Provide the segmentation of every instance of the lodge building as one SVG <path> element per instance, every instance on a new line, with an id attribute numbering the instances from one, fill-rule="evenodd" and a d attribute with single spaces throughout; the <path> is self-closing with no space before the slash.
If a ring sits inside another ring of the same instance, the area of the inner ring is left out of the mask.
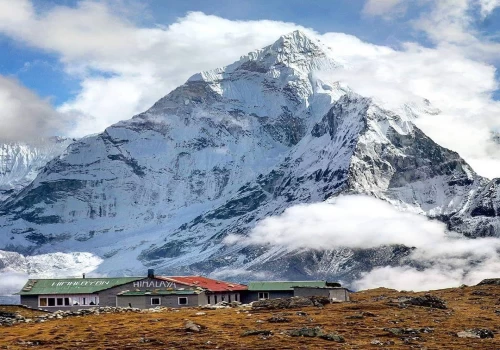
<path id="1" fill-rule="evenodd" d="M 48 279 L 30 279 L 19 293 L 21 300 L 21 304 L 29 307 L 49 310 L 75 310 L 89 308 L 97 306 L 113 306 L 147 308 L 160 306 L 171 307 L 190 307 L 209 304 L 215 304 L 221 301 L 240 301 L 242 292 L 248 288 L 244 285 L 215 280 L 199 276 L 179 276 L 171 277 L 157 276 L 150 270 L 147 277 L 86 278 Z"/>
<path id="2" fill-rule="evenodd" d="M 33 308 L 50 311 L 63 310 L 76 310 L 101 306 L 131 307 L 144 309 L 161 306 L 166 307 L 191 307 L 218 303 L 223 301 L 230 302 L 235 301 L 246 303 L 257 300 L 282 297 L 319 295 L 329 297 L 333 300 L 348 301 L 347 289 L 322 281 L 250 282 L 248 286 L 240 284 L 216 280 L 200 276 L 155 276 L 153 270 L 149 270 L 147 277 L 84 278 L 48 279 L 30 279 L 19 293 L 21 300 L 21 304 Z"/>

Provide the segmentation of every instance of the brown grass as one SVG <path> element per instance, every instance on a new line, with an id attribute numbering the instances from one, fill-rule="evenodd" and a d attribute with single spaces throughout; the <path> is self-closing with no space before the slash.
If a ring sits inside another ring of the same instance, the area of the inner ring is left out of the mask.
<path id="1" fill-rule="evenodd" d="M 441 349 L 500 349 L 500 316 L 494 312 L 500 308 L 500 286 L 480 286 L 434 291 L 430 293 L 446 300 L 449 310 L 442 310 L 411 306 L 405 309 L 388 305 L 389 299 L 408 294 L 417 295 L 425 293 L 401 293 L 387 289 L 376 289 L 352 294 L 352 302 L 328 305 L 324 309 L 302 308 L 309 316 L 298 316 L 295 310 L 263 311 L 252 311 L 246 312 L 242 309 L 201 310 L 207 314 L 200 316 L 195 315 L 198 309 L 171 310 L 154 313 L 103 314 L 54 320 L 38 324 L 23 324 L 0 328 L 0 349 L 22 349 L 26 348 L 49 349 L 250 349 Z M 336 332 L 345 338 L 346 343 L 336 343 L 316 338 L 291 338 L 283 331 L 304 326 L 311 327 L 320 326 L 326 331 Z M 401 338 L 383 330 L 388 327 L 420 328 L 433 327 L 435 332 L 422 334 L 421 338 L 406 345 Z M 488 328 L 496 334 L 494 339 L 472 339 L 455 337 L 456 332 L 469 328 Z M 275 333 L 267 339 L 262 339 L 257 336 L 242 337 L 240 333 L 250 329 L 260 329 L 271 330 Z M 185 333 L 184 322 L 189 319 L 208 328 L 199 333 Z M 277 313 L 285 313 L 292 323 L 270 323 L 265 320 Z M 360 319 L 346 319 L 346 317 L 368 311 L 377 316 Z M 370 344 L 375 338 L 383 342 L 394 341 L 394 346 L 376 346 Z M 481 291 L 488 295 L 473 295 L 473 291 Z M 30 345 L 25 342 L 33 342 L 39 345 Z M 264 323 L 256 322 L 261 319 Z"/>

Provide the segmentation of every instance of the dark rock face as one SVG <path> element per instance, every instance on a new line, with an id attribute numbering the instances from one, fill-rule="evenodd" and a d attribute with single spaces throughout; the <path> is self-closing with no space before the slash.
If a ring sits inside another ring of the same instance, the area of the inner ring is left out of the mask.
<path id="1" fill-rule="evenodd" d="M 492 278 L 490 279 L 485 279 L 483 280 L 479 283 L 476 285 L 500 285 L 500 278 Z"/>

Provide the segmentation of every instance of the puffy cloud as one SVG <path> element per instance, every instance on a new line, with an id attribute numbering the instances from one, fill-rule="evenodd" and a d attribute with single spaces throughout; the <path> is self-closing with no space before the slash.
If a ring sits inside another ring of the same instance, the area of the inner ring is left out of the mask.
<path id="1" fill-rule="evenodd" d="M 428 38 L 432 41 L 439 47 L 450 47 L 458 51 L 463 55 L 467 57 L 472 57 L 478 60 L 482 60 L 499 61 L 500 53 L 500 43 L 491 40 L 475 30 L 473 25 L 477 18 L 473 14 L 475 9 L 479 8 L 483 19 L 497 7 L 500 6 L 500 2 L 493 0 L 443 0 L 436 1 L 429 12 L 424 12 L 414 23 L 415 28 L 427 34 Z"/>
<path id="2" fill-rule="evenodd" d="M 481 11 L 481 15 L 484 17 L 488 16 L 494 10 L 498 7 L 500 7 L 500 0 L 480 0 Z"/>
<path id="3" fill-rule="evenodd" d="M 499 146 L 490 140 L 490 130 L 500 128 L 497 118 L 500 110 L 499 103 L 491 98 L 498 86 L 492 61 L 499 57 L 496 43 L 482 37 L 472 29 L 471 5 L 486 15 L 495 9 L 499 1 L 483 0 L 477 3 L 467 0 L 419 1 L 429 4 L 430 9 L 414 22 L 415 28 L 426 33 L 436 46 L 430 49 L 414 43 L 405 43 L 398 49 L 366 43 L 353 36 L 340 33 L 320 34 L 292 23 L 272 21 L 233 21 L 197 12 L 190 13 L 168 26 L 145 27 L 137 25 L 127 6 L 131 2 L 115 1 L 112 7 L 108 1 L 78 1 L 75 7 L 61 6 L 35 8 L 30 0 L 0 0 L 0 32 L 32 46 L 57 53 L 63 62 L 67 73 L 81 78 L 81 91 L 71 100 L 59 107 L 59 111 L 73 119 L 65 135 L 76 137 L 101 131 L 110 124 L 130 117 L 147 109 L 156 101 L 196 72 L 229 64 L 247 52 L 271 43 L 284 33 L 299 29 L 328 43 L 339 60 L 348 63 L 348 69 L 339 72 L 328 80 L 343 80 L 361 94 L 376 98 L 390 107 L 427 98 L 443 112 L 437 116 L 428 116 L 416 121 L 421 128 L 439 143 L 460 153 L 482 175 L 491 177 L 500 175 Z M 365 2 L 365 11 L 375 14 L 400 8 L 405 2 L 393 0 Z"/>
<path id="4" fill-rule="evenodd" d="M 342 196 L 337 198 L 331 203 L 319 203 L 298 205 L 287 209 L 282 215 L 267 217 L 258 224 L 243 242 L 248 244 L 282 246 L 292 249 L 306 248 L 320 250 L 339 247 L 354 248 L 374 248 L 382 245 L 403 244 L 411 247 L 425 245 L 442 238 L 444 230 L 444 225 L 436 221 L 431 221 L 424 216 L 401 212 L 396 209 L 390 204 L 377 199 L 365 196 Z M 232 243 L 241 242 L 241 237 L 232 235 L 226 238 L 226 243 Z"/>
<path id="5" fill-rule="evenodd" d="M 49 102 L 42 99 L 30 90 L 20 84 L 17 80 L 5 77 L 0 75 L 0 104 L 1 108 L 0 119 L 1 126 L 0 131 L 0 142 L 21 141 L 30 142 L 44 136 L 51 136 L 60 134 L 66 127 L 67 118 L 60 113 L 55 111 Z"/>
<path id="6" fill-rule="evenodd" d="M 407 259 L 408 266 L 390 267 L 379 267 L 367 272 L 354 284 L 354 288 L 363 289 L 382 286 L 400 289 L 424 290 L 456 286 L 464 283 L 474 284 L 485 278 L 495 276 L 500 266 L 500 238 L 486 238 L 466 240 L 456 233 L 448 232 L 443 224 L 429 220 L 425 216 L 399 211 L 386 202 L 365 196 L 341 196 L 328 203 L 303 204 L 289 208 L 280 216 L 269 217 L 263 220 L 245 237 L 233 235 L 226 238 L 225 243 L 233 244 L 267 245 L 284 248 L 291 251 L 305 249 L 323 250 L 343 248 L 360 249 L 375 248 L 385 245 L 400 244 L 415 248 Z"/>
<path id="7" fill-rule="evenodd" d="M 0 296 L 8 295 L 12 295 L 12 294 L 20 291 L 20 290 L 26 282 L 28 278 L 28 274 L 12 271 L 7 271 L 1 272 L 0 270 Z"/>
<path id="8" fill-rule="evenodd" d="M 389 18 L 395 15 L 400 15 L 406 13 L 406 3 L 402 0 L 367 0 L 362 10 L 364 14 L 371 16 L 381 16 L 385 18 Z"/>

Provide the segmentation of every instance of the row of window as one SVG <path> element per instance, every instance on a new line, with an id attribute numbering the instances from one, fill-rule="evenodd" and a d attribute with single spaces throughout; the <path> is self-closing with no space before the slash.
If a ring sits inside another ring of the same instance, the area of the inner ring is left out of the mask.
<path id="1" fill-rule="evenodd" d="M 188 298 L 186 297 L 178 297 L 178 305 L 188 305 Z M 159 297 L 152 297 L 151 300 L 151 305 L 161 305 L 161 298 Z"/>
<path id="2" fill-rule="evenodd" d="M 68 306 L 82 306 L 80 305 L 90 306 L 99 305 L 99 297 L 95 295 L 83 295 L 79 296 L 56 296 L 58 297 L 40 296 L 39 299 L 39 307 L 47 307 Z"/>
<path id="3" fill-rule="evenodd" d="M 224 295 L 226 294 L 220 295 L 214 294 L 216 295 L 207 295 L 207 300 L 208 304 L 212 304 L 212 302 L 215 304 L 219 303 L 217 302 L 225 301 L 229 302 L 234 301 L 239 301 L 239 294 L 230 294 Z"/>

